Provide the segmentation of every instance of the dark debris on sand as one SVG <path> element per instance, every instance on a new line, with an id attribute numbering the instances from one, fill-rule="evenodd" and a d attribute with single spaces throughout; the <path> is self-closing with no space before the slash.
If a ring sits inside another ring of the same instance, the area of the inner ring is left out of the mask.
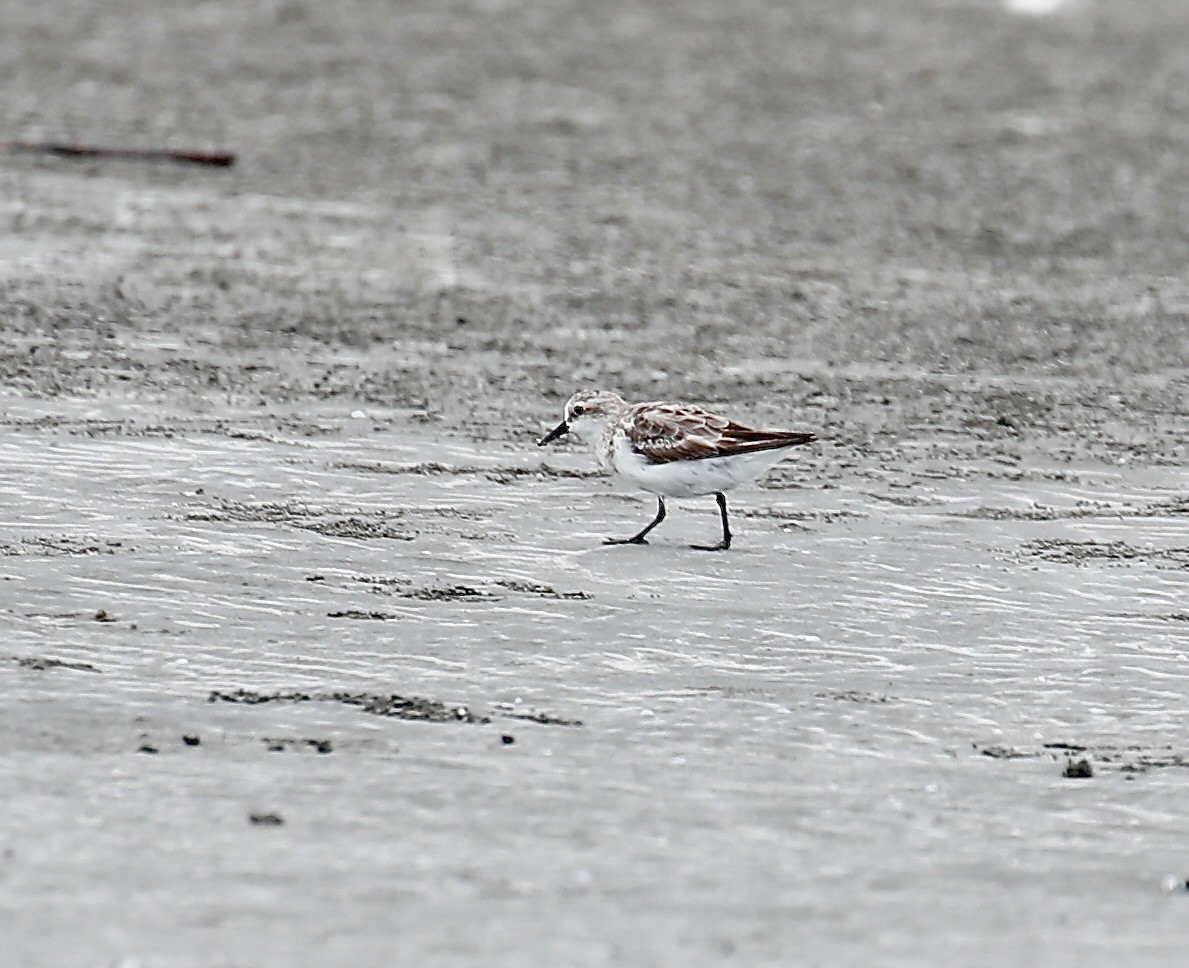
<path id="1" fill-rule="evenodd" d="M 496 585 L 515 592 L 536 595 L 541 597 L 568 600 L 588 600 L 594 597 L 590 593 L 582 591 L 559 591 L 548 585 L 534 582 L 511 579 L 495 580 Z"/>
<path id="2" fill-rule="evenodd" d="M 986 746 L 979 748 L 980 755 L 995 759 L 1010 759 L 1031 758 L 1036 755 L 1028 753 L 1009 747 L 997 745 Z"/>
<path id="3" fill-rule="evenodd" d="M 545 712 L 535 711 L 517 713 L 513 712 L 504 712 L 500 714 L 505 718 L 522 720 L 542 725 L 552 725 L 574 727 L 580 727 L 584 725 L 582 720 L 563 717 Z"/>
<path id="4" fill-rule="evenodd" d="M 281 752 L 294 750 L 311 749 L 316 753 L 325 755 L 334 752 L 333 742 L 328 739 L 317 739 L 269 738 L 265 737 L 262 741 L 269 752 Z"/>
<path id="5" fill-rule="evenodd" d="M 1020 549 L 1021 555 L 1051 562 L 1080 565 L 1090 561 L 1100 561 L 1112 564 L 1125 564 L 1133 562 L 1151 563 L 1157 567 L 1189 569 L 1189 548 L 1142 548 L 1133 546 L 1121 541 L 1079 541 L 1063 539 L 1038 539 L 1024 543 Z"/>
<path id="6" fill-rule="evenodd" d="M 276 827 L 284 825 L 285 821 L 280 815 L 274 812 L 268 813 L 254 813 L 249 815 L 249 821 L 252 825 L 257 826 Z"/>
<path id="7" fill-rule="evenodd" d="M 500 601 L 500 596 L 484 588 L 461 583 L 449 585 L 433 585 L 417 587 L 407 587 L 410 583 L 408 579 L 398 578 L 383 579 L 374 577 L 360 577 L 355 580 L 371 585 L 375 593 L 414 600 L 439 602 L 444 601 L 465 602 L 486 601 Z M 518 579 L 497 579 L 490 583 L 497 588 L 511 592 L 559 600 L 590 600 L 594 595 L 584 591 L 560 591 L 548 584 Z M 381 613 L 333 613 L 333 617 L 380 617 Z"/>
<path id="8" fill-rule="evenodd" d="M 1096 772 L 1117 771 L 1130 779 L 1153 770 L 1179 768 L 1189 768 L 1189 754 L 1177 752 L 1170 746 L 1159 747 L 1100 745 L 1091 745 L 1064 741 L 1044 743 L 1034 749 L 1019 749 L 1006 746 L 973 744 L 974 749 L 985 757 L 1004 760 L 1036 759 L 1065 760 L 1063 775 L 1070 778 L 1092 777 Z"/>
<path id="9" fill-rule="evenodd" d="M 503 718 L 520 720 L 540 725 L 572 727 L 583 727 L 583 720 L 557 715 L 547 710 L 538 709 L 519 703 L 497 702 L 492 705 L 493 712 Z"/>
<path id="10" fill-rule="evenodd" d="M 393 613 L 378 611 L 368 611 L 353 609 L 328 612 L 327 616 L 333 618 L 344 618 L 356 620 L 371 620 L 382 621 L 400 619 L 400 615 Z"/>
<path id="11" fill-rule="evenodd" d="M 122 541 L 101 539 L 91 536 L 53 535 L 49 536 L 33 536 L 21 538 L 17 544 L 0 543 L 0 557 L 37 556 L 81 556 L 107 554 L 115 554 L 119 551 L 131 550 L 123 545 Z"/>
<path id="12" fill-rule="evenodd" d="M 401 597 L 429 601 L 449 601 L 490 599 L 494 597 L 489 593 L 467 585 L 458 584 L 450 586 L 434 586 L 413 589 L 397 593 Z"/>
<path id="13" fill-rule="evenodd" d="M 24 668 L 37 671 L 46 671 L 51 669 L 58 668 L 96 673 L 100 673 L 99 669 L 90 663 L 69 661 L 47 657 L 34 656 L 30 657 L 11 657 L 16 664 Z"/>
<path id="14" fill-rule="evenodd" d="M 259 705 L 277 702 L 297 703 L 310 702 L 332 702 L 357 708 L 369 714 L 417 722 L 487 724 L 492 722 L 491 717 L 472 712 L 466 705 L 453 706 L 429 699 L 391 694 L 387 695 L 341 692 L 311 693 L 293 690 L 264 693 L 245 689 L 227 691 L 215 690 L 208 695 L 208 702 L 223 702 L 247 705 Z M 583 727 L 583 720 L 558 715 L 548 711 L 529 708 L 519 708 L 512 704 L 498 703 L 494 706 L 495 714 L 506 719 L 514 719 L 547 726 Z M 269 741 L 281 744 L 281 749 L 292 742 L 303 742 L 312 745 L 314 741 Z"/>
<path id="15" fill-rule="evenodd" d="M 355 707 L 366 713 L 411 721 L 443 723 L 458 722 L 485 724 L 490 722 L 490 718 L 473 713 L 465 706 L 449 706 L 438 701 L 417 697 L 407 697 L 396 694 L 384 695 L 342 692 L 326 693 L 309 693 L 298 691 L 283 691 L 264 693 L 241 689 L 230 691 L 211 691 L 208 702 L 225 702 L 252 705 L 258 705 L 273 702 L 332 702 Z"/>
<path id="16" fill-rule="evenodd" d="M 814 694 L 815 698 L 820 698 L 862 704 L 880 705 L 888 703 L 890 697 L 886 694 L 879 694 L 856 690 L 820 692 Z"/>

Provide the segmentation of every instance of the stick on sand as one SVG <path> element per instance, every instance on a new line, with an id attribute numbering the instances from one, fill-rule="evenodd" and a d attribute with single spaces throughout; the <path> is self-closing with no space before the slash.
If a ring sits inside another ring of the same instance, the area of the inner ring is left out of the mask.
<path id="1" fill-rule="evenodd" d="M 0 142 L 0 150 L 12 153 L 30 153 L 49 154 L 66 157 L 87 157 L 132 160 L 166 161 L 220 167 L 229 167 L 235 164 L 235 153 L 149 148 L 105 147 L 53 142 Z"/>

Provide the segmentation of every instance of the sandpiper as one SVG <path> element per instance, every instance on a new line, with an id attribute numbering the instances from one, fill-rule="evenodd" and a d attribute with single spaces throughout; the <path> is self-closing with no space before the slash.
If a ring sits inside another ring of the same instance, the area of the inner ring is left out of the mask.
<path id="1" fill-rule="evenodd" d="M 693 545 L 696 550 L 716 551 L 729 549 L 732 540 L 724 491 L 753 480 L 788 455 L 789 450 L 817 439 L 811 432 L 752 429 L 694 405 L 659 401 L 630 405 L 616 394 L 605 390 L 585 390 L 574 394 L 567 402 L 562 422 L 537 442 L 542 446 L 569 432 L 593 446 L 601 466 L 626 482 L 658 496 L 658 515 L 638 533 L 627 539 L 606 539 L 607 544 L 646 544 L 646 536 L 666 518 L 665 496 L 680 498 L 714 494 L 721 514 L 723 538 L 715 545 Z"/>

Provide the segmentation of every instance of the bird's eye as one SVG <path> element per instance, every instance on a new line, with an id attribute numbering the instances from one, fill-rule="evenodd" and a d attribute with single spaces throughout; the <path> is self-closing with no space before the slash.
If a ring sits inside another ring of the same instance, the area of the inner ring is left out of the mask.
<path id="1" fill-rule="evenodd" d="M 583 405 L 579 405 L 574 407 L 572 411 L 572 415 L 576 417 L 580 416 L 584 413 L 585 409 Z"/>

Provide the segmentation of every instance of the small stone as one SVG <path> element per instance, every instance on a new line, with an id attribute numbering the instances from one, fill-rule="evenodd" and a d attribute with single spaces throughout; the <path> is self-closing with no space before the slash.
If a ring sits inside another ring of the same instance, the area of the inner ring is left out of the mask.
<path id="1" fill-rule="evenodd" d="M 1092 778 L 1094 774 L 1093 769 L 1088 759 L 1084 758 L 1076 761 L 1068 760 L 1062 774 L 1066 778 Z"/>
<path id="2" fill-rule="evenodd" d="M 156 754 L 160 751 L 156 747 L 148 743 L 142 743 L 138 748 L 137 752 L 145 754 Z"/>
<path id="3" fill-rule="evenodd" d="M 277 813 L 270 813 L 258 814 L 254 813 L 249 815 L 250 824 L 261 826 L 280 826 L 285 823 L 284 819 Z"/>
<path id="4" fill-rule="evenodd" d="M 198 735 L 188 734 L 182 737 L 184 744 L 190 747 L 195 747 L 201 744 L 201 740 Z"/>
<path id="5" fill-rule="evenodd" d="M 501 737 L 501 743 L 504 745 L 513 745 L 515 742 L 515 737 L 509 734 L 503 734 Z"/>

